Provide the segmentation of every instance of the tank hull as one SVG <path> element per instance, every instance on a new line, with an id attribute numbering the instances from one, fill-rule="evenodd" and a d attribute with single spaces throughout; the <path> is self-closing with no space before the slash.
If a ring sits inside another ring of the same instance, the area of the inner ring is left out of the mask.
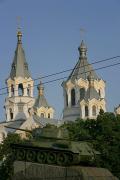
<path id="1" fill-rule="evenodd" d="M 56 165 L 63 166 L 68 166 L 81 164 L 82 165 L 88 165 L 92 164 L 93 158 L 92 156 L 86 155 L 81 155 L 78 153 L 73 153 L 72 151 L 58 148 L 52 148 L 38 147 L 19 144 L 12 144 L 13 155 L 14 161 L 21 161 L 32 162 L 42 164 Z"/>

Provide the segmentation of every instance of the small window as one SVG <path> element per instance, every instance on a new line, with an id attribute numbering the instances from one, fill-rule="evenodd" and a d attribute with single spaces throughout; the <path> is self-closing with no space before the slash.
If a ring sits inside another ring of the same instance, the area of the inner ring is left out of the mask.
<path id="1" fill-rule="evenodd" d="M 92 108 L 92 115 L 95 116 L 96 116 L 96 108 L 95 104 Z"/>
<path id="2" fill-rule="evenodd" d="M 74 106 L 75 104 L 75 89 L 72 89 L 71 92 L 71 105 Z"/>
<path id="3" fill-rule="evenodd" d="M 30 96 L 31 94 L 31 85 L 29 83 L 27 90 L 27 95 Z"/>
<path id="4" fill-rule="evenodd" d="M 13 112 L 11 108 L 10 108 L 9 112 L 10 110 L 10 118 L 12 121 L 13 117 Z"/>
<path id="5" fill-rule="evenodd" d="M 68 106 L 68 95 L 66 91 L 66 106 Z"/>
<path id="6" fill-rule="evenodd" d="M 48 118 L 50 118 L 50 113 L 48 113 Z"/>
<path id="7" fill-rule="evenodd" d="M 99 96 L 101 96 L 101 90 L 99 88 Z"/>
<path id="8" fill-rule="evenodd" d="M 88 106 L 85 106 L 85 117 L 88 117 Z"/>
<path id="9" fill-rule="evenodd" d="M 22 83 L 18 85 L 18 94 L 19 96 L 23 96 L 24 92 L 23 88 L 23 84 Z"/>
<path id="10" fill-rule="evenodd" d="M 36 111 L 35 113 L 34 111 L 34 115 L 37 115 Z"/>
<path id="11" fill-rule="evenodd" d="M 14 96 L 14 87 L 15 86 L 11 85 L 11 96 Z"/>
<path id="12" fill-rule="evenodd" d="M 44 118 L 44 113 L 41 113 L 41 117 Z"/>

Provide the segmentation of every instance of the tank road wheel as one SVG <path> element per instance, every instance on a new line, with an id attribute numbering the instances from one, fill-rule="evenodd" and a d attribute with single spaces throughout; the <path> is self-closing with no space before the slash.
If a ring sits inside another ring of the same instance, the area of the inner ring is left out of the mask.
<path id="1" fill-rule="evenodd" d="M 17 150 L 16 149 L 12 149 L 12 156 L 14 161 L 17 160 Z"/>
<path id="2" fill-rule="evenodd" d="M 17 150 L 17 154 L 16 152 L 17 156 L 16 159 L 20 161 L 23 161 L 25 159 L 25 155 L 26 153 L 24 149 Z"/>
<path id="3" fill-rule="evenodd" d="M 68 154 L 68 165 L 73 164 L 73 161 L 74 159 L 72 154 Z"/>
<path id="4" fill-rule="evenodd" d="M 47 158 L 47 154 L 44 152 L 38 152 L 37 157 L 38 164 L 39 163 L 45 163 L 45 162 Z"/>
<path id="5" fill-rule="evenodd" d="M 26 161 L 28 161 L 33 162 L 35 159 L 35 155 L 36 153 L 34 151 L 30 150 L 28 151 L 27 152 L 26 157 Z"/>
<path id="6" fill-rule="evenodd" d="M 48 152 L 47 157 L 47 163 L 50 164 L 55 164 L 56 162 L 56 154 L 53 152 Z"/>
<path id="7" fill-rule="evenodd" d="M 58 153 L 57 156 L 57 164 L 60 165 L 66 165 L 67 163 L 67 159 L 68 159 L 66 154 L 62 153 Z"/>

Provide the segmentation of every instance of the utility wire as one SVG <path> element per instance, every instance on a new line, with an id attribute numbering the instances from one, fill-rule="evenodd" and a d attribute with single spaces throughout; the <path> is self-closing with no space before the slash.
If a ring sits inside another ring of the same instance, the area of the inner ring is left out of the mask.
<path id="1" fill-rule="evenodd" d="M 96 64 L 103 62 L 113 60 L 111 59 L 119 58 L 120 56 L 116 56 L 102 60 L 96 61 L 90 64 L 84 65 L 80 67 L 74 68 L 69 69 L 65 70 L 55 73 L 46 75 L 41 77 L 42 78 L 39 77 L 33 80 L 37 80 L 49 77 L 61 74 L 67 72 L 71 71 L 75 69 L 83 68 L 83 67 L 91 65 Z"/>
<path id="2" fill-rule="evenodd" d="M 120 65 L 120 63 L 115 63 L 113 64 L 101 67 L 88 71 L 81 73 L 78 74 L 79 75 L 85 73 L 91 72 L 91 71 L 103 69 L 115 66 Z M 46 84 L 54 82 L 68 78 L 70 76 L 67 76 L 63 77 L 51 80 L 47 81 L 41 84 Z M 0 96 L 8 94 L 8 92 L 4 93 L 1 93 Z M 40 84 L 36 84 L 36 85 L 30 87 L 35 87 L 39 85 Z M 76 74 L 74 75 L 72 76 L 76 76 Z M 28 88 L 24 88 L 22 89 L 26 89 Z M 17 91 L 19 90 L 16 90 L 13 92 Z"/>
<path id="3" fill-rule="evenodd" d="M 28 83 L 32 81 L 35 81 L 43 79 L 54 76 L 65 73 L 71 71 L 75 69 L 83 68 L 83 67 L 91 65 L 100 63 L 112 60 L 118 58 L 120 58 L 119 54 L 118 56 L 116 56 L 108 58 L 102 60 L 96 61 L 90 64 L 84 65 L 80 67 L 74 68 L 69 69 L 54 73 L 46 75 L 41 77 L 35 78 L 32 80 L 26 81 L 28 82 L 23 82 L 23 84 L 26 83 Z M 5 89 L 9 88 L 9 86 L 7 87 L 8 86 L 1 88 L 0 87 L 0 91 Z M 16 84 L 13 86 L 18 85 L 20 84 Z"/>
<path id="4" fill-rule="evenodd" d="M 120 63 L 117 63 L 113 64 L 105 66 L 98 68 L 88 71 L 81 73 L 78 74 L 78 75 L 86 73 L 97 70 L 103 69 L 114 66 L 120 65 Z M 64 77 L 52 80 L 48 81 L 47 81 L 41 84 L 46 84 L 50 83 L 61 80 L 68 78 L 70 76 L 65 76 L 67 77 Z M 75 75 L 77 74 L 73 75 L 73 76 L 77 76 Z M 38 85 L 39 85 L 39 84 L 38 83 Z M 36 86 L 37 86 L 37 85 L 36 84 Z"/>

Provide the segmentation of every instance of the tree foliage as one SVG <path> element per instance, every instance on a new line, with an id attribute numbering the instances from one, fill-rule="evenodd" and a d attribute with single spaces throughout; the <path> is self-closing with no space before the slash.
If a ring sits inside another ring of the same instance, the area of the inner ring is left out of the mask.
<path id="1" fill-rule="evenodd" d="M 112 113 L 108 113 L 100 112 L 96 120 L 90 119 L 88 119 L 85 121 L 81 119 L 77 119 L 75 122 L 64 124 L 64 126 L 68 129 L 70 137 L 73 140 L 90 140 L 93 145 L 93 147 L 101 153 L 99 160 L 96 165 L 97 166 L 103 167 L 108 169 L 115 175 L 120 178 L 120 115 L 116 116 Z"/>
<path id="2" fill-rule="evenodd" d="M 112 113 L 105 113 L 101 111 L 96 120 L 92 119 L 82 120 L 83 119 L 78 119 L 74 122 L 66 123 L 61 127 L 63 128 L 67 128 L 68 130 L 70 139 L 79 141 L 83 140 L 91 142 L 91 143 L 95 149 L 101 153 L 99 158 L 97 162 L 96 161 L 96 166 L 101 167 L 107 168 L 108 169 L 116 176 L 120 179 L 120 116 L 116 116 Z M 10 147 L 11 143 L 18 143 L 23 142 L 18 134 L 8 134 L 7 138 L 5 139 L 4 140 L 2 144 L 0 144 L 0 161 L 2 161 L 3 162 L 1 167 L 0 168 L 0 180 L 5 180 L 9 179 L 10 180 L 13 173 L 13 161 L 11 155 L 11 149 Z M 52 127 L 49 124 L 48 127 Z"/>
<path id="3" fill-rule="evenodd" d="M 4 139 L 2 144 L 0 144 L 0 160 L 2 163 L 0 167 L 0 180 L 11 180 L 13 173 L 13 162 L 12 153 L 11 144 L 14 143 L 20 143 L 22 141 L 19 135 L 17 134 L 9 133 L 11 134 L 8 134 L 7 138 Z"/>

